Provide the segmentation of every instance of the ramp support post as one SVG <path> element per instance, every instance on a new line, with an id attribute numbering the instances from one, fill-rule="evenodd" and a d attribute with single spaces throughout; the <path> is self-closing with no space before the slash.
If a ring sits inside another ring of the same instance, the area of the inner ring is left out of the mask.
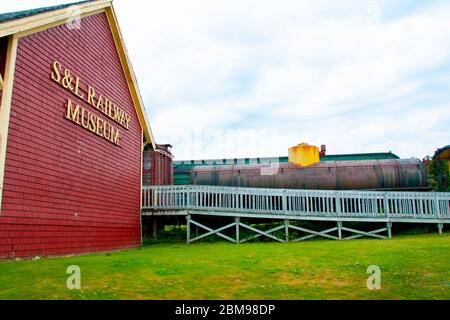
<path id="1" fill-rule="evenodd" d="M 240 242 L 240 235 L 239 233 L 240 229 L 239 231 L 240 223 L 240 218 L 238 217 L 235 218 L 236 230 L 236 244 L 239 244 Z"/>
<path id="2" fill-rule="evenodd" d="M 190 221 L 191 217 L 189 213 L 186 217 L 187 221 L 187 243 L 190 244 L 191 237 L 190 232 Z"/>

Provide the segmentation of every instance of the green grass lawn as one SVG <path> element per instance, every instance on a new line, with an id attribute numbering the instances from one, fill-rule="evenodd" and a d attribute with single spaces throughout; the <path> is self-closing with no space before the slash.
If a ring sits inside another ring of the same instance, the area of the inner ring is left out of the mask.
<path id="1" fill-rule="evenodd" d="M 309 241 L 298 243 L 258 243 L 237 245 L 225 243 L 201 243 L 189 245 L 179 243 L 150 245 L 140 249 L 76 257 L 43 259 L 34 261 L 0 262 L 0 299 L 450 299 L 450 233 L 441 235 L 433 234 L 395 237 L 391 240 Z M 67 290 L 66 285 L 66 268 L 70 265 L 78 265 L 81 269 L 81 290 Z M 378 265 L 381 269 L 381 290 L 367 290 L 366 285 L 368 275 L 366 271 L 369 265 Z"/>

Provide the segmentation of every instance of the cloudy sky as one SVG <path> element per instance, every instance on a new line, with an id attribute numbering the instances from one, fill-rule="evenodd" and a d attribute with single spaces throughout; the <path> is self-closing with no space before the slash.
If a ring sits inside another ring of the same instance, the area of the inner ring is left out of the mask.
<path id="1" fill-rule="evenodd" d="M 295 0 L 226 0 L 173 0 L 161 1 L 115 0 L 114 4 L 157 143 L 171 143 L 177 160 L 188 159 L 286 155 L 289 147 L 304 141 L 314 145 L 327 144 L 328 154 L 391 151 L 402 157 L 422 157 L 433 154 L 436 148 L 450 144 L 450 1 L 388 0 L 299 1 Z M 33 0 L 29 1 L 1 1 L 0 11 L 5 12 L 63 3 L 68 1 Z"/>

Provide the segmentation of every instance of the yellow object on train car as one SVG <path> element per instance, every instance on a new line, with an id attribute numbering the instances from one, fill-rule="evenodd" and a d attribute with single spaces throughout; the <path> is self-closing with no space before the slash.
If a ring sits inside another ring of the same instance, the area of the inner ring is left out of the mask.
<path id="1" fill-rule="evenodd" d="M 319 149 L 318 147 L 309 145 L 305 143 L 298 144 L 299 145 L 289 148 L 289 162 L 297 165 L 304 166 L 310 166 L 316 164 L 320 162 Z"/>
<path id="2" fill-rule="evenodd" d="M 447 146 L 439 149 L 438 149 L 435 154 L 433 158 L 435 160 L 441 161 L 448 160 L 447 163 L 448 161 L 449 172 L 450 170 L 450 145 Z"/>

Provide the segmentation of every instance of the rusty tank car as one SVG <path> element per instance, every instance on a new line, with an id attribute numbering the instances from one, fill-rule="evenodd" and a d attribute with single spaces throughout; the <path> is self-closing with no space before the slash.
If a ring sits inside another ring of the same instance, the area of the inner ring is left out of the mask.
<path id="1" fill-rule="evenodd" d="M 175 169 L 176 173 L 189 177 L 186 184 L 199 185 L 228 186 L 269 188 L 302 189 L 351 190 L 428 190 L 427 175 L 422 163 L 419 159 L 385 159 L 383 160 L 322 161 L 312 166 L 303 167 L 287 162 L 281 162 L 269 164 L 250 164 L 216 165 L 207 166 L 203 165 Z"/>

